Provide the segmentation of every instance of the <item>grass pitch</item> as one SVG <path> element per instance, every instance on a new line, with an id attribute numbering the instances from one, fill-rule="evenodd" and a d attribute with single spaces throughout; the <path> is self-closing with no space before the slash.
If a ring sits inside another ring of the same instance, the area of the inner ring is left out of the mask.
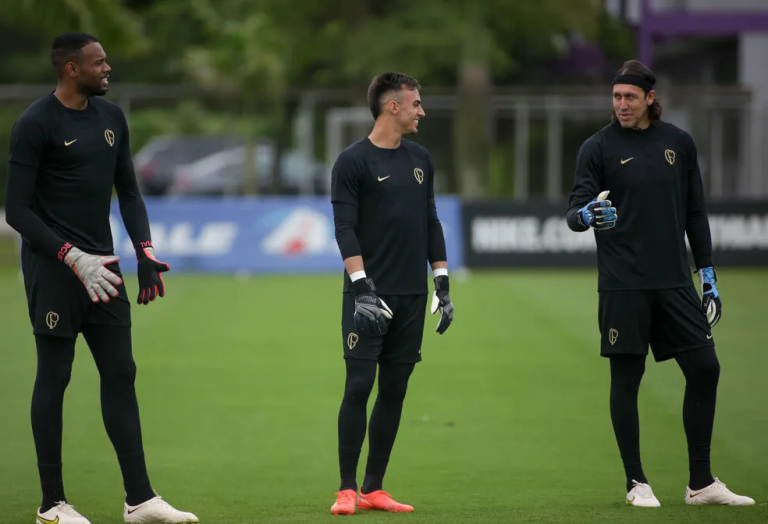
<path id="1" fill-rule="evenodd" d="M 428 315 L 422 362 L 412 377 L 399 434 L 384 486 L 396 499 L 416 506 L 413 515 L 359 513 L 352 517 L 332 517 L 329 512 L 338 484 L 336 420 L 343 389 L 342 337 L 340 333 L 341 281 L 337 275 L 245 278 L 168 274 L 168 295 L 147 307 L 133 305 L 135 358 L 138 366 L 137 386 L 149 472 L 155 489 L 178 508 L 195 512 L 203 523 L 319 523 L 351 518 L 365 522 L 494 523 L 519 522 L 768 522 L 768 398 L 766 328 L 763 299 L 768 293 L 768 271 L 719 269 L 718 273 L 725 314 L 714 332 L 722 368 L 713 449 L 713 472 L 737 492 L 756 498 L 756 507 L 687 507 L 682 500 L 687 479 L 687 451 L 681 416 L 684 380 L 674 361 L 658 365 L 649 360 L 640 395 L 642 453 L 646 472 L 663 507 L 649 510 L 625 506 L 623 472 L 608 413 L 608 362 L 598 356 L 596 277 L 594 271 L 478 273 L 463 282 L 453 278 L 451 295 L 456 305 L 455 323 L 443 337 L 433 332 L 437 319 Z M 35 353 L 22 286 L 13 270 L 0 273 L 2 353 L 0 377 L 2 459 L 0 463 L 0 523 L 32 523 L 40 494 L 28 411 L 35 374 Z M 101 421 L 98 374 L 85 344 L 81 339 L 65 401 L 64 473 L 67 498 L 95 524 L 122 523 L 122 488 L 119 467 Z M 126 275 L 130 294 L 135 295 L 135 277 Z M 359 465 L 362 480 L 367 442 Z"/>

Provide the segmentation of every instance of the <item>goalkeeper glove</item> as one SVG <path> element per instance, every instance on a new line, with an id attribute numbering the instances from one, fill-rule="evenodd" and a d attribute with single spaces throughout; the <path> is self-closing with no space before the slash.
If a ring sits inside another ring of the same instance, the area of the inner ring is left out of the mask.
<path id="1" fill-rule="evenodd" d="M 716 273 L 713 267 L 706 267 L 698 270 L 701 289 L 702 299 L 701 307 L 707 319 L 710 328 L 715 326 L 719 322 L 721 315 L 722 303 L 716 285 L 717 278 Z"/>
<path id="2" fill-rule="evenodd" d="M 354 320 L 356 330 L 360 335 L 379 336 L 384 335 L 388 330 L 388 320 L 392 319 L 393 314 L 391 310 L 384 301 L 375 294 L 376 288 L 371 278 L 362 277 L 353 282 L 356 294 Z"/>
<path id="3" fill-rule="evenodd" d="M 578 210 L 577 216 L 579 223 L 584 227 L 591 227 L 597 230 L 606 230 L 615 227 L 617 218 L 616 208 L 611 206 L 611 201 L 606 199 L 610 191 L 602 191 L 597 198 Z"/>
<path id="4" fill-rule="evenodd" d="M 110 300 L 109 296 L 116 297 L 120 294 L 114 286 L 122 284 L 122 279 L 104 266 L 109 264 L 116 263 L 120 260 L 118 256 L 104 256 L 88 254 L 67 243 L 60 253 L 60 259 L 63 252 L 68 253 L 62 259 L 76 274 L 85 287 L 89 296 L 94 303 L 101 301 L 106 303 Z"/>
<path id="5" fill-rule="evenodd" d="M 454 307 L 449 296 L 449 277 L 446 275 L 439 275 L 434 278 L 435 288 L 432 297 L 430 310 L 433 315 L 439 311 L 441 316 L 436 328 L 436 331 L 441 335 L 446 331 L 451 324 L 453 320 Z"/>
<path id="6" fill-rule="evenodd" d="M 159 262 L 155 257 L 154 249 L 150 242 L 143 242 L 137 252 L 138 269 L 137 267 L 139 290 L 137 303 L 146 305 L 155 300 L 158 296 L 163 297 L 165 294 L 165 285 L 161 273 L 169 271 L 170 267 L 167 263 Z"/>

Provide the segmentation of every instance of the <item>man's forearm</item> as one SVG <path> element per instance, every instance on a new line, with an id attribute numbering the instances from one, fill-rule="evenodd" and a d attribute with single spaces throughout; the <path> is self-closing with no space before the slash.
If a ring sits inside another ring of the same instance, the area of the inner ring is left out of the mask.
<path id="1" fill-rule="evenodd" d="M 146 243 L 151 242 L 151 233 L 147 210 L 142 197 L 119 200 L 121 216 L 127 232 L 136 250 L 146 247 Z"/>

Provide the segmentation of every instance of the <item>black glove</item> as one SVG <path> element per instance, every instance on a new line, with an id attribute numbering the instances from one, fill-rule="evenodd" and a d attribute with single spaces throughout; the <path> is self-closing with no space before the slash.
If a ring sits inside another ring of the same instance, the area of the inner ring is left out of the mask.
<path id="1" fill-rule="evenodd" d="M 376 289 L 371 278 L 361 278 L 353 282 L 356 294 L 354 320 L 356 330 L 359 335 L 380 336 L 385 334 L 388 330 L 388 320 L 392 319 L 393 314 L 390 308 L 375 293 Z"/>
<path id="2" fill-rule="evenodd" d="M 169 271 L 170 267 L 167 263 L 159 262 L 155 257 L 154 249 L 150 244 L 146 247 L 142 247 L 137 250 L 138 269 L 137 267 L 139 290 L 137 303 L 146 305 L 155 300 L 158 296 L 163 297 L 165 294 L 165 285 L 161 273 Z"/>
<path id="3" fill-rule="evenodd" d="M 446 331 L 451 324 L 453 319 L 454 308 L 449 295 L 449 277 L 446 275 L 441 275 L 434 278 L 435 288 L 433 292 L 430 311 L 433 315 L 439 311 L 441 316 L 436 328 L 436 331 L 441 335 Z"/>

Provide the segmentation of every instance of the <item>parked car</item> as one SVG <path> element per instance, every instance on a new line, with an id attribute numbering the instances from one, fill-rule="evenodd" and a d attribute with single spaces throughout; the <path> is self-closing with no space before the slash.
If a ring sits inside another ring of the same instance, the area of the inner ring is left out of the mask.
<path id="1" fill-rule="evenodd" d="M 168 191 L 169 195 L 180 196 L 184 195 L 215 196 L 242 194 L 248 186 L 247 182 L 246 147 L 239 146 L 216 152 L 204 158 L 176 167 L 173 182 Z M 282 194 L 325 194 L 325 167 L 312 159 L 306 161 L 297 150 L 285 151 L 281 158 L 279 174 L 281 181 Z M 272 182 L 272 170 L 275 159 L 275 149 L 270 141 L 259 141 L 254 148 L 254 160 L 253 167 L 258 178 L 258 193 L 270 193 Z"/>
<path id="2" fill-rule="evenodd" d="M 190 163 L 220 151 L 229 149 L 243 143 L 243 139 L 238 137 L 196 136 L 168 136 L 151 139 L 134 157 L 134 164 L 140 188 L 143 194 L 153 196 L 166 194 L 173 181 L 175 174 L 175 169 L 178 165 Z"/>

